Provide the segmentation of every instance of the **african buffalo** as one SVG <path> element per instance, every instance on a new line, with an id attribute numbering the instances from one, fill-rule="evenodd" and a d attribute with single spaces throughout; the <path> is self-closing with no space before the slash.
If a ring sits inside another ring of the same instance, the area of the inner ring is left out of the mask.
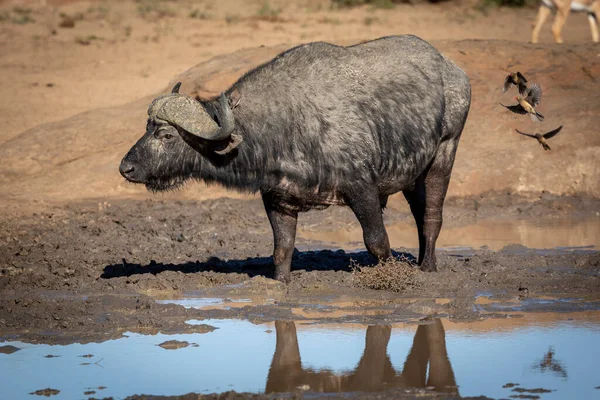
<path id="1" fill-rule="evenodd" d="M 275 279 L 289 280 L 298 212 L 336 205 L 349 205 L 360 223 L 366 247 L 371 254 L 381 259 L 390 258 L 391 250 L 382 215 L 389 195 L 402 191 L 409 203 L 418 228 L 419 248 L 418 263 L 424 271 L 436 271 L 435 245 L 442 223 L 442 209 L 458 144 L 470 108 L 470 83 L 464 72 L 425 41 L 412 35 L 386 37 L 347 47 L 320 42 L 301 45 L 288 50 L 244 75 L 217 99 L 199 100 L 178 93 L 179 83 L 170 94 L 158 96 L 149 107 L 146 132 L 121 161 L 120 172 L 128 181 L 145 184 L 151 192 L 172 189 L 191 179 L 213 182 L 244 192 L 261 194 L 274 237 Z"/>

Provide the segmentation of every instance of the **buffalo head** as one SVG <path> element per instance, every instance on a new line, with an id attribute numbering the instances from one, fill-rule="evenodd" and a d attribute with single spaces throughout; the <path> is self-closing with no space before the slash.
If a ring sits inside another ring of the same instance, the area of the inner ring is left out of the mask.
<path id="1" fill-rule="evenodd" d="M 180 81 L 174 87 L 171 93 L 157 97 L 149 106 L 146 132 L 129 151 L 122 160 L 119 169 L 122 176 L 131 182 L 145 184 L 150 191 L 161 191 L 176 188 L 194 175 L 194 170 L 202 156 L 214 157 L 223 156 L 229 153 L 241 143 L 241 136 L 235 134 L 235 122 L 229 97 L 223 93 L 216 101 L 202 103 L 193 98 L 179 93 Z"/>

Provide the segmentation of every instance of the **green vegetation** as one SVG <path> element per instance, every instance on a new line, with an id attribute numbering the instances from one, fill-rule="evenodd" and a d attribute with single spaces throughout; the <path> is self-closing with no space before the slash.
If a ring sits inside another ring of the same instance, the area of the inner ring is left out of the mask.
<path id="1" fill-rule="evenodd" d="M 367 16 L 369 17 L 365 17 L 363 21 L 364 25 L 369 26 L 376 22 L 380 22 L 379 18 L 375 17 Z"/>
<path id="2" fill-rule="evenodd" d="M 488 6 L 498 6 L 521 7 L 529 5 L 533 3 L 532 1 L 524 0 L 482 0 L 481 3 L 483 3 Z"/>
<path id="3" fill-rule="evenodd" d="M 317 20 L 318 23 L 322 23 L 335 25 L 339 25 L 341 24 L 341 20 L 337 18 L 334 18 L 324 17 Z"/>
<path id="4" fill-rule="evenodd" d="M 175 10 L 169 5 L 167 0 L 135 0 L 138 4 L 137 9 L 139 14 L 144 18 L 149 17 L 156 17 L 160 18 L 165 17 L 171 17 L 176 16 Z"/>
<path id="5" fill-rule="evenodd" d="M 226 23 L 229 24 L 233 24 L 238 22 L 242 19 L 241 18 L 239 15 L 235 14 L 226 14 L 225 19 Z"/>
<path id="6" fill-rule="evenodd" d="M 268 0 L 266 0 L 258 11 L 257 15 L 260 17 L 272 17 L 270 18 L 276 17 L 281 13 L 281 9 L 279 8 L 273 8 Z"/>
<path id="7" fill-rule="evenodd" d="M 486 15 L 491 8 L 504 7 L 531 7 L 537 5 L 537 0 L 481 0 L 475 7 L 476 10 L 481 12 Z"/>
<path id="8" fill-rule="evenodd" d="M 0 22 L 11 22 L 15 24 L 22 25 L 35 22 L 35 20 L 32 16 L 32 9 L 21 7 L 16 5 L 11 11 L 5 10 L 0 12 Z"/>
<path id="9" fill-rule="evenodd" d="M 75 38 L 75 42 L 82 45 L 88 45 L 92 43 L 94 41 L 99 41 L 104 40 L 104 39 L 95 35 L 88 35 L 90 36 L 82 37 L 77 37 Z"/>
<path id="10" fill-rule="evenodd" d="M 195 19 L 206 20 L 211 19 L 211 16 L 207 12 L 199 10 L 200 9 L 195 9 L 191 11 L 189 15 L 190 18 Z"/>
<path id="11" fill-rule="evenodd" d="M 334 6 L 341 7 L 351 7 L 365 5 L 370 5 L 374 8 L 383 9 L 389 9 L 394 8 L 396 4 L 403 3 L 411 3 L 411 0 L 332 0 Z"/>
<path id="12" fill-rule="evenodd" d="M 108 15 L 110 11 L 110 7 L 105 1 L 93 6 L 91 6 L 87 9 L 87 13 L 90 14 L 97 16 L 100 19 L 105 19 Z"/>

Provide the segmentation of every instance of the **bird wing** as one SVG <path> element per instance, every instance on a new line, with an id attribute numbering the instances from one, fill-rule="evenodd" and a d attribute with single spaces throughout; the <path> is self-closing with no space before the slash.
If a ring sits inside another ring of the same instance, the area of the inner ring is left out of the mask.
<path id="1" fill-rule="evenodd" d="M 528 88 L 526 83 L 520 82 L 519 81 L 518 88 L 519 94 L 522 96 L 526 96 L 528 93 Z"/>
<path id="2" fill-rule="evenodd" d="M 519 72 L 517 72 L 517 76 L 521 82 L 527 83 L 527 79 Z"/>
<path id="3" fill-rule="evenodd" d="M 561 124 L 561 126 L 555 129 L 544 134 L 543 135 L 544 138 L 547 139 L 554 137 L 557 134 L 562 130 L 563 126 Z"/>
<path id="4" fill-rule="evenodd" d="M 536 138 L 536 136 L 534 135 L 522 132 L 517 129 L 515 129 L 516 131 L 517 132 L 522 135 L 524 135 L 532 138 Z"/>
<path id="5" fill-rule="evenodd" d="M 505 104 L 500 103 L 500 105 L 501 105 L 514 113 L 525 115 L 527 112 L 520 104 L 509 106 L 503 105 Z"/>
<path id="6" fill-rule="evenodd" d="M 507 93 L 505 92 L 514 84 L 511 79 L 511 75 L 508 75 L 505 79 L 503 87 L 503 93 Z"/>
<path id="7" fill-rule="evenodd" d="M 542 90 L 541 88 L 538 84 L 534 83 L 528 88 L 527 92 L 527 96 L 525 100 L 533 107 L 535 107 L 540 103 L 542 94 Z"/>

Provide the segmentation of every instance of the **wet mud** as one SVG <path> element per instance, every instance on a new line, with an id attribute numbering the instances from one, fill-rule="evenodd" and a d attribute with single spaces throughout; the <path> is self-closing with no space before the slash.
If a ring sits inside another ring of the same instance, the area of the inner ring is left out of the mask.
<path id="1" fill-rule="evenodd" d="M 198 202 L 164 201 L 156 200 L 77 204 L 28 215 L 4 215 L 0 235 L 0 337 L 45 342 L 101 341 L 121 336 L 124 331 L 152 333 L 210 331 L 211 327 L 189 326 L 185 320 L 209 318 L 241 318 L 259 321 L 270 321 L 296 318 L 292 309 L 307 302 L 316 306 L 327 299 L 349 296 L 366 300 L 392 301 L 395 320 L 441 312 L 455 319 L 480 319 L 482 312 L 501 313 L 507 311 L 496 305 L 477 304 L 478 294 L 489 293 L 499 299 L 532 299 L 547 296 L 583 299 L 588 302 L 522 303 L 528 311 L 552 309 L 583 310 L 595 307 L 592 299 L 600 286 L 600 255 L 595 249 L 597 237 L 591 235 L 583 248 L 533 249 L 511 244 L 496 252 L 486 248 L 441 248 L 438 252 L 439 273 L 422 273 L 413 265 L 415 249 L 395 247 L 396 261 L 373 268 L 376 262 L 362 247 L 346 249 L 347 243 L 326 243 L 299 237 L 293 263 L 292 280 L 287 286 L 272 280 L 271 231 L 260 200 L 217 199 Z M 483 206 L 473 206 L 476 200 L 449 200 L 445 213 L 445 228 L 476 226 L 481 221 L 515 219 L 515 214 L 535 220 L 542 215 L 565 216 L 597 220 L 598 201 L 540 196 L 536 201 L 519 201 L 512 196 L 490 195 Z M 298 229 L 327 232 L 333 226 L 355 228 L 357 224 L 351 213 L 342 207 L 302 215 Z M 251 298 L 255 303 L 225 309 L 197 309 L 158 303 L 154 299 L 186 297 Z M 385 214 L 387 224 L 410 220 L 410 213 L 401 203 L 392 201 Z M 352 321 L 357 315 L 341 315 L 337 320 Z M 397 298 L 417 299 L 408 304 L 399 304 Z M 448 298 L 447 304 L 437 304 L 433 298 Z M 577 208 L 579 214 L 561 212 Z M 375 317 L 361 316 L 364 322 Z M 390 280 L 390 271 L 397 274 Z"/>

